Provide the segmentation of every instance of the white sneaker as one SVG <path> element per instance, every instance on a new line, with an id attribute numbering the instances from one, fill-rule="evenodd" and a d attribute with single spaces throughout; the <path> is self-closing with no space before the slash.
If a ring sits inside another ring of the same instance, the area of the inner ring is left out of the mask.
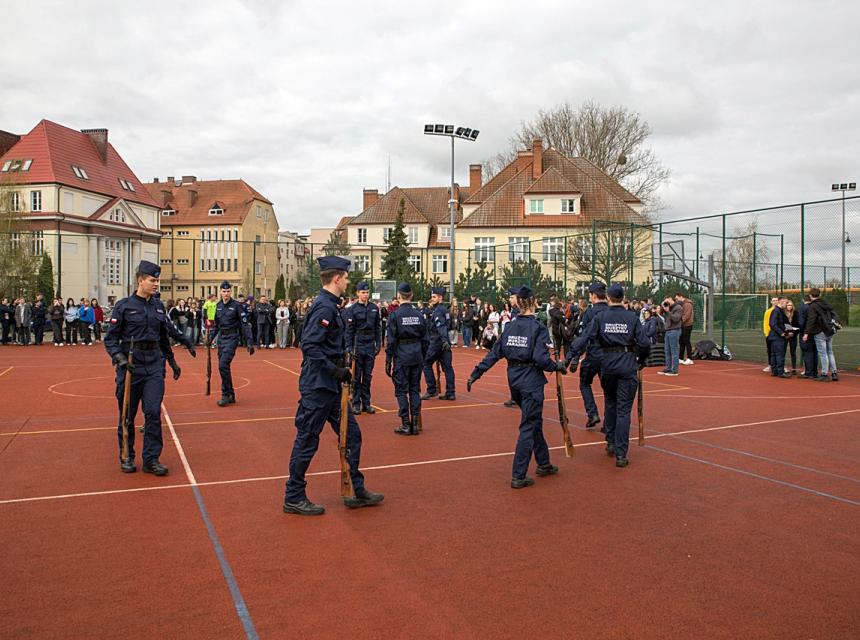
<path id="1" fill-rule="evenodd" d="M 663 375 L 675 377 L 679 375 L 678 373 L 672 372 L 668 372 Z"/>
<path id="2" fill-rule="evenodd" d="M 667 372 L 663 370 L 657 372 L 658 375 L 666 375 Z"/>
<path id="3" fill-rule="evenodd" d="M 761 370 L 764 372 L 769 372 L 771 371 L 771 367 L 769 366 L 766 367 Z"/>
<path id="4" fill-rule="evenodd" d="M 684 359 L 686 360 L 681 361 L 681 364 L 686 365 L 692 365 L 694 364 L 692 360 L 690 358 Z"/>

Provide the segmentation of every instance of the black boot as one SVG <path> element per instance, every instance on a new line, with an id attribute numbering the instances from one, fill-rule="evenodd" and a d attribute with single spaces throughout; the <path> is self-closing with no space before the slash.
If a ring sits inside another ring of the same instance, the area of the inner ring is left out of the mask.
<path id="1" fill-rule="evenodd" d="M 413 435 L 418 433 L 413 430 L 413 426 L 408 418 L 402 418 L 402 423 L 400 427 L 394 429 L 394 432 L 399 435 Z"/>
<path id="2" fill-rule="evenodd" d="M 428 391 L 428 392 L 421 396 L 421 400 L 429 400 L 434 399 L 438 396 L 436 392 L 432 392 L 432 393 Z"/>
<path id="3" fill-rule="evenodd" d="M 370 405 L 368 405 L 363 408 L 363 412 L 371 415 L 376 413 L 376 410 Z"/>
<path id="4" fill-rule="evenodd" d="M 131 456 L 125 459 L 121 459 L 121 471 L 124 473 L 132 473 L 136 472 L 137 468 L 134 462 L 134 458 Z"/>
<path id="5" fill-rule="evenodd" d="M 231 399 L 229 395 L 230 394 L 225 394 L 217 401 L 217 405 L 220 407 L 224 407 L 230 404 L 231 404 Z"/>
<path id="6" fill-rule="evenodd" d="M 558 473 L 559 469 L 558 467 L 550 463 L 546 464 L 537 466 L 536 471 L 536 475 L 540 477 L 544 477 L 556 474 Z"/>
<path id="7" fill-rule="evenodd" d="M 325 508 L 321 505 L 313 503 L 306 499 L 296 503 L 284 503 L 283 508 L 284 513 L 308 516 L 314 516 L 323 515 L 325 512 Z"/>
<path id="8" fill-rule="evenodd" d="M 585 429 L 593 429 L 596 425 L 600 423 L 601 421 L 600 417 L 595 415 L 596 416 L 589 416 L 585 425 Z"/>
<path id="9" fill-rule="evenodd" d="M 534 484 L 534 480 L 527 476 L 523 478 L 513 478 L 511 481 L 511 488 L 519 489 L 531 486 Z"/>
<path id="10" fill-rule="evenodd" d="M 456 396 L 454 392 L 447 392 L 444 394 L 437 397 L 441 400 L 447 400 L 452 401 L 456 400 Z"/>
<path id="11" fill-rule="evenodd" d="M 513 399 L 508 399 L 503 403 L 505 407 L 511 408 L 517 405 Z"/>
<path id="12" fill-rule="evenodd" d="M 611 456 L 615 455 L 615 449 L 614 444 L 608 443 L 607 443 L 605 447 L 605 450 L 606 454 Z"/>
<path id="13" fill-rule="evenodd" d="M 354 414 L 356 415 L 360 415 L 361 413 L 361 407 L 360 403 L 352 403 L 352 409 Z"/>
<path id="14" fill-rule="evenodd" d="M 142 471 L 146 473 L 150 473 L 159 476 L 164 476 L 168 475 L 168 468 L 162 465 L 157 459 L 149 463 L 144 463 L 142 467 Z"/>
<path id="15" fill-rule="evenodd" d="M 377 505 L 384 500 L 384 494 L 374 493 L 365 490 L 362 492 L 356 492 L 355 497 L 345 497 L 344 502 L 345 506 L 352 509 Z"/>

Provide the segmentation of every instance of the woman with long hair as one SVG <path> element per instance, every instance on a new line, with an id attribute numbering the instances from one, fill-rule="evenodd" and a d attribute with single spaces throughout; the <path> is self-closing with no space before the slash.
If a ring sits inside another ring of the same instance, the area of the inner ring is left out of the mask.
<path id="1" fill-rule="evenodd" d="M 278 346 L 280 349 L 284 349 L 288 347 L 289 325 L 289 309 L 285 300 L 278 300 L 278 305 L 275 312 L 276 323 L 277 341 Z"/>
<path id="2" fill-rule="evenodd" d="M 492 349 L 474 369 L 467 383 L 467 390 L 502 357 L 508 360 L 507 375 L 512 397 L 521 410 L 521 419 L 512 470 L 511 488 L 519 489 L 533 485 L 535 481 L 526 474 L 533 455 L 537 463 L 536 474 L 542 477 L 558 473 L 558 467 L 551 464 L 548 445 L 543 434 L 542 412 L 544 405 L 544 387 L 547 382 L 544 372 L 567 372 L 562 362 L 557 363 L 551 358 L 547 345 L 550 341 L 548 329 L 537 321 L 535 314 L 536 305 L 534 295 L 530 288 L 522 286 L 517 293 L 520 313 L 516 322 L 510 324 Z"/>
<path id="3" fill-rule="evenodd" d="M 104 321 L 104 312 L 96 298 L 93 298 L 90 304 L 93 310 L 94 318 L 94 322 L 93 326 L 95 342 L 101 342 L 102 338 L 102 324 Z"/>
<path id="4" fill-rule="evenodd" d="M 791 360 L 791 368 L 790 375 L 796 376 L 797 353 L 798 337 L 798 331 L 788 333 L 787 343 L 789 347 Z M 793 301 L 788 299 L 784 312 L 787 320 L 786 324 L 793 327 L 797 327 L 798 315 Z"/>
<path id="5" fill-rule="evenodd" d="M 79 315 L 79 308 L 76 304 L 73 298 L 68 298 L 66 304 L 64 316 L 65 326 L 65 343 L 71 345 L 77 345 L 78 341 L 79 329 L 80 324 Z"/>
<path id="6" fill-rule="evenodd" d="M 54 346 L 64 346 L 63 333 L 63 325 L 65 310 L 65 308 L 60 298 L 54 298 L 52 306 L 50 308 L 50 317 L 52 326 L 53 340 Z"/>

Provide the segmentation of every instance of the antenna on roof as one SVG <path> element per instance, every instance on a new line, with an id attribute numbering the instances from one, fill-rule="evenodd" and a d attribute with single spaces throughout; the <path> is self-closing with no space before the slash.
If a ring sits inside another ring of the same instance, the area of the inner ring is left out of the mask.
<path id="1" fill-rule="evenodd" d="M 391 188 L 391 157 L 389 153 L 388 155 L 387 176 L 386 183 L 387 187 L 386 188 L 386 194 Z"/>

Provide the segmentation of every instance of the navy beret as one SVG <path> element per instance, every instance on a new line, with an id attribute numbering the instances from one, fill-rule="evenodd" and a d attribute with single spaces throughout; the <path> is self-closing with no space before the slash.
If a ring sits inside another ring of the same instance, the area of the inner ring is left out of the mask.
<path id="1" fill-rule="evenodd" d="M 369 290 L 369 285 L 367 282 L 361 281 L 363 282 L 359 282 L 356 286 L 356 290 L 358 291 L 365 290 Z"/>
<path id="2" fill-rule="evenodd" d="M 508 295 L 518 295 L 521 287 L 515 286 L 508 288 Z"/>
<path id="3" fill-rule="evenodd" d="M 351 264 L 350 260 L 339 256 L 324 256 L 317 258 L 319 265 L 321 271 L 336 270 L 347 272 L 350 270 Z"/>
<path id="4" fill-rule="evenodd" d="M 402 282 L 398 287 L 398 292 L 402 293 L 407 294 L 411 293 L 412 291 L 410 284 L 407 282 Z"/>
<path id="5" fill-rule="evenodd" d="M 224 282 L 223 280 L 220 286 L 220 289 L 231 289 L 231 285 L 230 282 L 225 280 Z"/>
<path id="6" fill-rule="evenodd" d="M 445 289 L 442 287 L 434 287 L 432 288 L 431 289 L 431 294 L 443 296 L 445 295 Z"/>
<path id="7" fill-rule="evenodd" d="M 610 286 L 608 290 L 608 296 L 617 299 L 624 299 L 624 289 L 620 284 L 616 283 Z"/>
<path id="8" fill-rule="evenodd" d="M 600 293 L 605 294 L 606 292 L 606 285 L 601 282 L 594 282 L 589 286 L 588 291 L 589 293 L 600 294 Z"/>
<path id="9" fill-rule="evenodd" d="M 519 287 L 516 293 L 517 297 L 523 299 L 532 298 L 534 294 L 532 290 L 528 286 L 524 285 Z"/>
<path id="10" fill-rule="evenodd" d="M 156 278 L 160 278 L 160 267 L 154 263 L 144 260 L 142 260 L 137 267 L 137 271 Z"/>

